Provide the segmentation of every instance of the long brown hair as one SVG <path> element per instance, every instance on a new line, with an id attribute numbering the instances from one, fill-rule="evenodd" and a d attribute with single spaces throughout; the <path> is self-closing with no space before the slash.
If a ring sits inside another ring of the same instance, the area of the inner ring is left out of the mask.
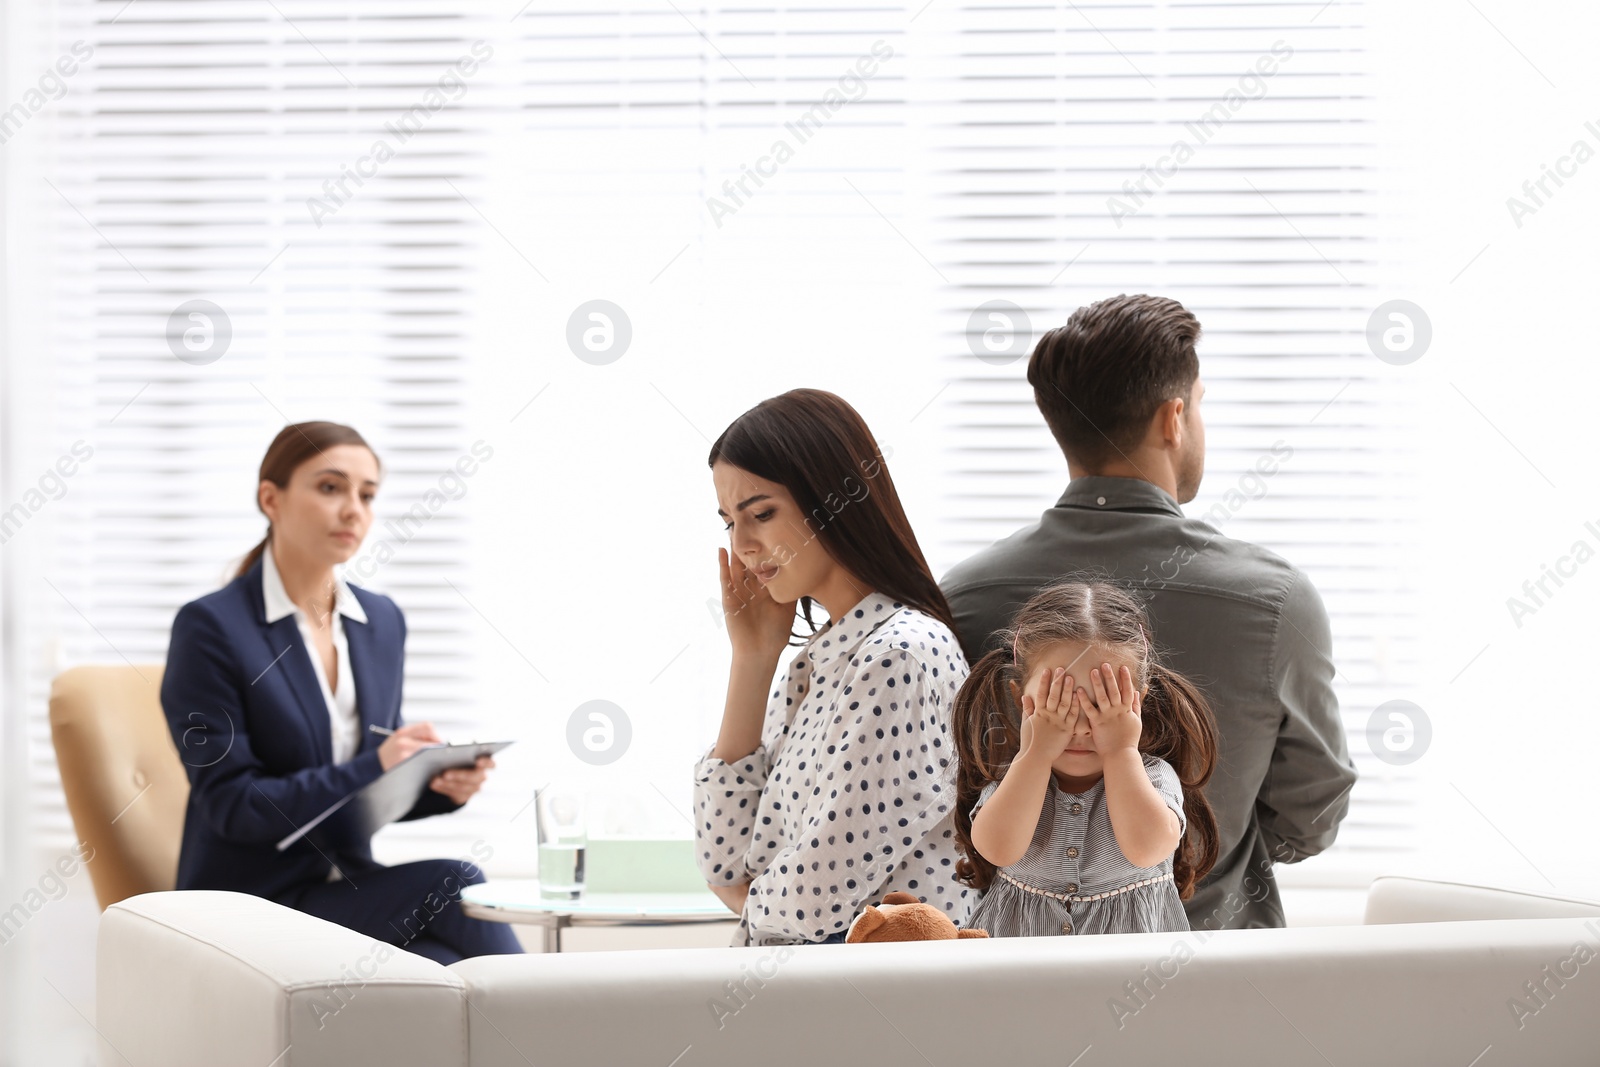
<path id="1" fill-rule="evenodd" d="M 1217 726 L 1205 696 L 1189 680 L 1161 664 L 1148 642 L 1149 624 L 1137 600 L 1126 590 L 1107 582 L 1065 580 L 1046 587 L 1033 596 L 1017 613 L 1012 628 L 1001 634 L 1006 646 L 982 656 L 959 691 L 952 713 L 957 761 L 955 822 L 958 845 L 966 858 L 957 862 L 957 878 L 965 884 L 983 891 L 992 883 L 997 869 L 972 846 L 970 811 L 987 783 L 1001 780 L 1021 747 L 1021 714 L 1010 685 L 1024 686 L 1031 657 L 1055 642 L 1070 641 L 1116 651 L 1138 665 L 1133 670 L 1135 689 L 1150 688 L 1141 702 L 1140 752 L 1161 758 L 1174 768 L 1182 786 L 1186 831 L 1174 856 L 1173 875 L 1181 899 L 1190 899 L 1198 882 L 1214 867 L 1220 850 L 1216 819 L 1203 791 L 1217 760 Z"/>
<path id="2" fill-rule="evenodd" d="M 954 630 L 953 614 L 928 566 L 903 509 L 879 446 L 859 413 L 842 398 L 830 392 L 802 388 L 765 400 L 734 420 L 711 447 L 708 467 L 721 460 L 786 488 L 831 558 L 870 589 L 930 615 Z M 809 597 L 801 597 L 802 612 L 814 630 Z"/>
<path id="3" fill-rule="evenodd" d="M 257 486 L 263 481 L 269 481 L 281 489 L 287 487 L 295 470 L 304 462 L 329 448 L 344 445 L 354 445 L 366 448 L 377 458 L 367 441 L 354 428 L 322 420 L 286 425 L 271 442 L 260 465 Z M 267 533 L 245 556 L 233 576 L 237 578 L 247 573 L 262 556 L 271 539 L 272 529 L 269 521 Z M 259 492 L 256 493 L 257 508 L 260 509 Z"/>

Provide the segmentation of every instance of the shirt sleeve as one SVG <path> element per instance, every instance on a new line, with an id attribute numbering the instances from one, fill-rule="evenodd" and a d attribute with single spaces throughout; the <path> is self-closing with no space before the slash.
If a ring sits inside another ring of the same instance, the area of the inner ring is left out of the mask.
<path id="1" fill-rule="evenodd" d="M 1184 810 L 1182 786 L 1176 771 L 1171 765 L 1161 758 L 1147 755 L 1143 760 L 1147 774 L 1152 784 L 1165 802 L 1177 815 L 1180 826 L 1180 839 L 1187 830 L 1186 814 Z"/>
<path id="2" fill-rule="evenodd" d="M 977 800 L 969 812 L 969 819 L 975 819 L 977 813 L 998 788 L 1000 782 L 996 780 L 988 783 L 983 787 Z"/>
<path id="3" fill-rule="evenodd" d="M 906 647 L 866 648 L 842 680 L 838 711 L 846 716 L 845 742 L 818 754 L 814 791 L 794 843 L 779 851 L 752 883 L 743 918 L 759 941 L 817 941 L 844 929 L 950 810 L 948 705 L 953 696 L 951 677 L 937 678 Z"/>
<path id="4" fill-rule="evenodd" d="M 751 845 L 760 797 L 770 775 L 766 745 L 760 745 L 749 755 L 730 764 L 711 755 L 714 744 L 696 764 L 694 779 L 694 803 L 697 820 L 697 864 L 708 884 L 738 884 L 751 879 L 746 860 Z"/>
<path id="5" fill-rule="evenodd" d="M 1321 852 L 1333 844 L 1358 774 L 1349 755 L 1333 681 L 1331 630 L 1323 602 L 1309 579 L 1298 571 L 1280 615 L 1274 650 L 1273 681 L 1282 710 L 1277 738 L 1268 769 L 1255 804 L 1262 841 L 1277 862 L 1293 862 Z"/>

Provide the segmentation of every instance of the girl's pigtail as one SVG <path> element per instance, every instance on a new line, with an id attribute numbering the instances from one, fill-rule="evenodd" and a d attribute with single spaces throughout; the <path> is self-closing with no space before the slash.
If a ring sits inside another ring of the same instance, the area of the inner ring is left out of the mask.
<path id="1" fill-rule="evenodd" d="M 952 715 L 957 767 L 955 826 L 957 845 L 964 857 L 956 863 L 957 880 L 980 891 L 988 889 L 998 869 L 979 854 L 971 842 L 971 810 L 988 782 L 1000 780 L 1021 748 L 1020 713 L 1015 707 L 1008 685 L 1017 678 L 1009 648 L 988 652 L 974 666 L 955 699 Z"/>
<path id="2" fill-rule="evenodd" d="M 1182 787 L 1187 830 L 1175 853 L 1173 867 L 1174 880 L 1181 900 L 1191 899 L 1198 884 L 1214 866 L 1219 854 L 1219 836 L 1215 815 L 1203 791 L 1217 762 L 1217 727 L 1207 699 L 1187 678 L 1157 663 L 1150 664 L 1149 690 L 1142 702 L 1142 724 L 1141 751 L 1162 758 L 1174 768 Z"/>

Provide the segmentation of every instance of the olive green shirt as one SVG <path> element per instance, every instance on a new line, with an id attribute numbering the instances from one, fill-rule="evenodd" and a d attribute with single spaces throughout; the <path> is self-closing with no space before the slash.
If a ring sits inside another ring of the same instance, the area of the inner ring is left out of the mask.
<path id="1" fill-rule="evenodd" d="M 1144 599 L 1156 649 L 1166 665 L 1189 678 L 1207 695 L 1219 726 L 1219 761 L 1204 791 L 1216 815 L 1220 837 L 1218 863 L 1184 904 L 1193 930 L 1285 925 L 1273 862 L 1293 862 L 1321 852 L 1333 844 L 1357 774 L 1349 755 L 1333 685 L 1330 625 L 1322 600 L 1307 576 L 1272 551 L 1225 536 L 1204 521 L 1185 517 L 1176 499 L 1154 484 L 1138 478 L 1087 476 L 1073 479 L 1061 499 L 1037 521 L 955 566 L 941 581 L 969 664 L 1000 644 L 992 636 L 1010 625 L 1019 607 L 1043 586 L 1070 576 L 1115 581 Z"/>

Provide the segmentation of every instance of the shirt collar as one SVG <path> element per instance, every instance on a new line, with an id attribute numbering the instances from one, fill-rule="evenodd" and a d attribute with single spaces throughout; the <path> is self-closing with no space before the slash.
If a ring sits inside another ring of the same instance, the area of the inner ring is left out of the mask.
<path id="1" fill-rule="evenodd" d="M 262 553 L 262 579 L 264 604 L 267 624 L 274 623 L 280 619 L 298 612 L 298 608 L 288 596 L 275 563 L 270 542 Z M 336 575 L 335 612 L 362 624 L 368 623 L 366 614 L 347 583 Z"/>
<path id="2" fill-rule="evenodd" d="M 874 629 L 906 605 L 874 590 L 869 593 L 836 620 L 832 619 L 808 639 L 805 647 L 815 667 L 819 668 L 839 657 L 853 655 Z M 863 631 L 857 636 L 857 629 Z"/>
<path id="3" fill-rule="evenodd" d="M 1140 478 L 1105 476 L 1081 476 L 1072 479 L 1056 506 L 1076 507 L 1094 510 L 1143 511 L 1169 514 L 1180 518 L 1185 517 L 1176 499 L 1165 490 L 1155 484 Z"/>

